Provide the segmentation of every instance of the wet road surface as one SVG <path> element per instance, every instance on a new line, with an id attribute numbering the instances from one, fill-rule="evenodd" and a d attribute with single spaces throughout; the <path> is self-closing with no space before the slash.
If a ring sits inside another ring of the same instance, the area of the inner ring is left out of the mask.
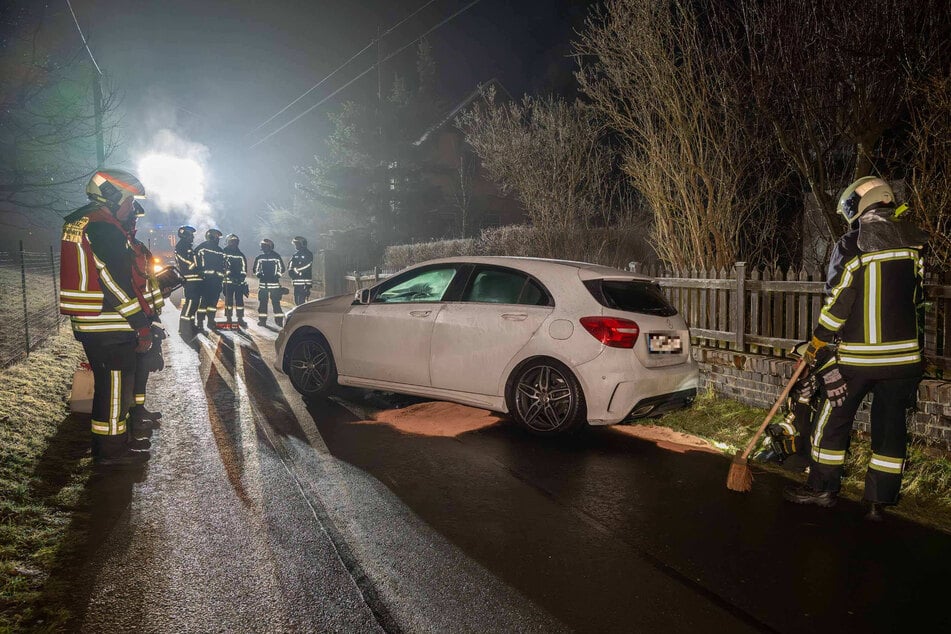
<path id="1" fill-rule="evenodd" d="M 174 334 L 166 344 L 169 369 L 153 377 L 149 408 L 163 411 L 163 427 L 153 435 L 153 458 L 143 473 L 97 479 L 90 488 L 98 503 L 95 555 L 81 573 L 83 631 L 559 631 L 731 632 L 900 631 L 919 623 L 941 632 L 951 624 L 944 608 L 947 572 L 951 567 L 951 536 L 892 518 L 882 526 L 863 523 L 860 506 L 843 502 L 832 511 L 784 504 L 779 493 L 786 480 L 767 474 L 758 476 L 750 495 L 726 491 L 727 459 L 702 452 L 676 453 L 605 427 L 568 440 L 545 443 L 489 416 L 451 435 L 368 420 L 379 412 L 420 401 L 351 389 L 332 399 L 304 405 L 283 377 L 272 373 L 274 330 L 252 326 L 247 334 L 232 332 L 198 337 L 190 347 Z M 169 310 L 166 320 L 173 332 L 178 314 Z"/>

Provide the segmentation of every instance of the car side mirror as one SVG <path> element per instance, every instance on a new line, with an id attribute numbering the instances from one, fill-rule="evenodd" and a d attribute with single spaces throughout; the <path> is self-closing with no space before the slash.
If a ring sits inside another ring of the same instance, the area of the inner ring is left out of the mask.
<path id="1" fill-rule="evenodd" d="M 367 305 L 371 303 L 371 289 L 367 288 L 358 290 L 355 294 L 355 302 L 362 305 Z"/>

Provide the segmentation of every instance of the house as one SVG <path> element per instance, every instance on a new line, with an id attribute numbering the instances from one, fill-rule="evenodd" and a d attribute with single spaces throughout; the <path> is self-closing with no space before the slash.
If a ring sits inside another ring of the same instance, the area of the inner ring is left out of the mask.
<path id="1" fill-rule="evenodd" d="M 465 141 L 463 133 L 453 124 L 460 114 L 480 99 L 486 90 L 492 87 L 502 100 L 511 100 L 511 96 L 498 80 L 494 79 L 481 84 L 437 122 L 425 131 L 413 144 L 418 152 L 418 163 L 421 170 L 420 179 L 437 188 L 442 194 L 439 206 L 433 210 L 437 234 L 455 237 L 477 235 L 481 228 L 521 223 L 526 221 L 525 211 L 512 195 L 503 195 L 498 186 L 488 179 L 476 154 Z"/>

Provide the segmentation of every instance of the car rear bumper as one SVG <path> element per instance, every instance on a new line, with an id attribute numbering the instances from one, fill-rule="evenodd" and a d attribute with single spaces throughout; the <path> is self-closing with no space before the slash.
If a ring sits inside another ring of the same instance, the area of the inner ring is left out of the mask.
<path id="1" fill-rule="evenodd" d="M 689 357 L 682 363 L 663 367 L 645 368 L 636 360 L 612 350 L 609 354 L 603 354 L 591 362 L 575 367 L 585 394 L 588 422 L 593 425 L 605 425 L 614 424 L 633 418 L 652 416 L 688 405 L 696 395 L 699 384 L 699 370 L 695 361 Z"/>

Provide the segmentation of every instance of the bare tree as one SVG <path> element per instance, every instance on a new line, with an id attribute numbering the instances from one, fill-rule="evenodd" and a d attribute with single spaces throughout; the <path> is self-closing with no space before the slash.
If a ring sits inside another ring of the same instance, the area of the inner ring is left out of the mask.
<path id="1" fill-rule="evenodd" d="M 96 168 L 96 118 L 93 107 L 93 70 L 79 41 L 64 49 L 60 40 L 64 32 L 73 35 L 63 24 L 52 24 L 44 3 L 12 2 L 4 6 L 2 20 L 9 33 L 0 39 L 0 117 L 0 198 L 19 208 L 43 208 L 63 213 L 74 207 L 80 191 L 76 185 L 85 181 Z M 118 141 L 116 111 L 119 104 L 119 93 L 108 84 L 103 91 L 103 113 L 106 156 L 110 155 Z"/>
<path id="2" fill-rule="evenodd" d="M 949 6 L 948 0 L 835 0 L 740 0 L 735 3 L 715 3 L 719 28 L 728 30 L 738 23 L 743 30 L 743 63 L 729 67 L 748 76 L 736 80 L 748 84 L 759 114 L 766 120 L 792 166 L 807 185 L 823 218 L 829 239 L 836 239 L 844 227 L 835 210 L 838 191 L 856 178 L 870 174 L 874 169 L 881 139 L 885 133 L 900 123 L 905 113 L 906 98 L 916 79 L 928 75 L 948 52 Z"/>
<path id="3" fill-rule="evenodd" d="M 455 177 L 453 183 L 453 188 L 450 196 L 452 205 L 458 210 L 459 225 L 459 237 L 464 238 L 470 234 L 474 228 L 474 200 L 473 189 L 477 167 L 477 159 L 465 150 L 459 153 L 459 164 L 455 171 Z"/>
<path id="4" fill-rule="evenodd" d="M 577 102 L 569 103 L 551 97 L 537 98 L 526 96 L 519 102 L 496 104 L 491 90 L 484 100 L 462 115 L 457 124 L 482 161 L 483 167 L 504 193 L 513 193 L 527 210 L 541 252 L 551 257 L 591 258 L 590 245 L 571 236 L 595 228 L 628 226 L 641 218 L 631 196 L 625 197 L 615 169 L 615 151 L 606 140 L 604 127 L 594 112 Z"/>
<path id="5" fill-rule="evenodd" d="M 910 154 L 911 160 L 908 187 L 913 217 L 931 236 L 930 244 L 934 269 L 941 271 L 951 270 L 951 74 L 943 73 L 923 83 L 915 93 L 916 97 L 911 104 Z"/>
<path id="6" fill-rule="evenodd" d="M 720 46 L 700 19 L 703 1 L 608 0 L 602 8 L 594 10 L 575 46 L 579 61 L 578 82 L 593 106 L 624 141 L 623 169 L 654 213 L 652 239 L 660 258 L 677 267 L 730 267 L 742 253 L 761 254 L 771 238 L 770 229 L 775 220 L 769 195 L 788 170 L 777 169 L 769 137 L 758 133 L 745 105 L 745 95 L 726 69 L 742 61 L 734 48 Z"/>

